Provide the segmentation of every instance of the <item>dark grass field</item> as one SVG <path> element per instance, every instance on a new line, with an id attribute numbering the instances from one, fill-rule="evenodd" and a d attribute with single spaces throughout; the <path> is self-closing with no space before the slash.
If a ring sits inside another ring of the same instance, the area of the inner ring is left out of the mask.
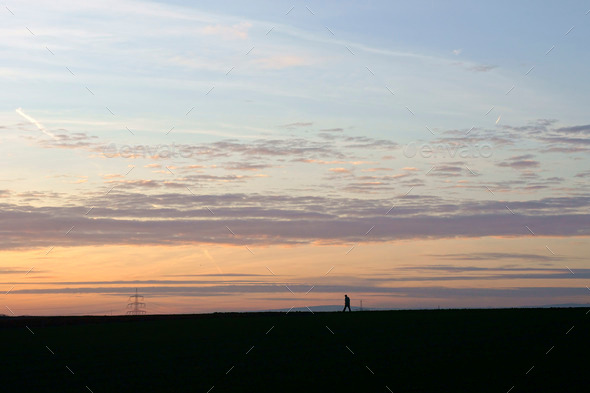
<path id="1" fill-rule="evenodd" d="M 98 317 L 0 318 L 2 345 L 0 392 L 89 392 L 86 386 L 94 392 L 368 392 L 399 392 L 506 392 L 513 386 L 512 392 L 590 392 L 590 315 L 582 308 L 536 309 L 397 311 L 338 313 L 261 313 L 120 317 Z"/>

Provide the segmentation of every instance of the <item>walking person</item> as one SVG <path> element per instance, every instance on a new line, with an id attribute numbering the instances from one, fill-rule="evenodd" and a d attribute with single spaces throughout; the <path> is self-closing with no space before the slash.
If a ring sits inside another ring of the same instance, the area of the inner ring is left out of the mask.
<path id="1" fill-rule="evenodd" d="M 350 298 L 345 294 L 345 305 L 343 311 L 344 313 L 348 307 L 348 311 L 351 312 L 350 302 Z"/>

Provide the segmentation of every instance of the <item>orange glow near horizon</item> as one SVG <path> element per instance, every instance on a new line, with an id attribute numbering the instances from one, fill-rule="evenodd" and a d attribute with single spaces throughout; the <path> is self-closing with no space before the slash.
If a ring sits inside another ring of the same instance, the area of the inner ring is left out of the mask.
<path id="1" fill-rule="evenodd" d="M 125 314 L 128 297 L 136 287 L 145 298 L 147 313 L 194 313 L 224 311 L 250 311 L 326 305 L 339 305 L 344 292 L 348 293 L 357 308 L 361 299 L 365 308 L 501 307 L 586 302 L 586 292 L 575 295 L 575 288 L 585 289 L 585 280 L 570 276 L 544 278 L 528 274 L 544 274 L 548 269 L 557 272 L 583 268 L 586 251 L 586 238 L 473 238 L 401 241 L 386 243 L 360 243 L 349 253 L 350 245 L 284 247 L 280 246 L 252 247 L 253 255 L 244 247 L 213 245 L 191 246 L 118 246 L 55 248 L 45 257 L 46 250 L 4 251 L 2 261 L 3 274 L 0 289 L 5 292 L 4 304 L 17 315 Z M 467 296 L 444 291 L 448 288 L 455 290 L 509 289 L 517 287 L 571 287 L 574 294 L 540 297 L 530 295 L 515 297 L 490 294 Z M 551 258 L 537 261 L 521 259 L 523 254 L 544 255 Z M 516 258 L 492 259 L 499 249 L 505 255 L 514 254 Z M 557 255 L 552 257 L 546 247 L 549 243 Z M 473 259 L 473 255 L 484 255 L 478 260 Z M 518 280 L 508 275 L 519 273 Z"/>

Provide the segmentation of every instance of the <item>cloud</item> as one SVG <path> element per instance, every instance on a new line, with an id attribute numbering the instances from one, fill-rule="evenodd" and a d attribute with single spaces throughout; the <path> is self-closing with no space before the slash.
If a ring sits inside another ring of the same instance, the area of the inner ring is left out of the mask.
<path id="1" fill-rule="evenodd" d="M 462 166 L 452 165 L 436 165 L 430 173 L 431 175 L 445 177 L 456 177 L 468 172 L 466 168 Z"/>
<path id="2" fill-rule="evenodd" d="M 491 65 L 475 65 L 467 67 L 467 70 L 475 72 L 487 72 L 497 68 L 497 66 Z"/>
<path id="3" fill-rule="evenodd" d="M 42 271 L 34 269 L 27 269 L 20 267 L 15 267 L 3 266 L 5 267 L 0 267 L 0 275 L 8 275 L 15 274 L 22 275 L 35 274 L 42 273 L 45 271 Z"/>
<path id="4" fill-rule="evenodd" d="M 579 125 L 581 126 L 562 127 L 555 130 L 556 132 L 563 133 L 582 134 L 586 134 L 590 135 L 590 125 Z"/>
<path id="5" fill-rule="evenodd" d="M 310 60 L 301 56 L 287 55 L 281 56 L 275 56 L 260 58 L 253 62 L 265 69 L 273 69 L 277 70 L 292 67 L 308 65 L 312 64 Z"/>
<path id="6" fill-rule="evenodd" d="M 584 295 L 586 288 L 553 286 L 549 287 L 527 287 L 519 286 L 504 288 L 463 287 L 421 286 L 390 287 L 375 285 L 338 285 L 333 284 L 329 285 L 316 285 L 313 291 L 317 293 L 349 293 L 387 295 L 408 298 L 422 298 L 441 299 L 474 297 L 479 298 L 529 298 L 542 299 L 560 297 Z M 223 296 L 260 293 L 261 294 L 284 293 L 288 290 L 282 284 L 273 284 L 261 283 L 249 285 L 239 284 L 231 285 L 197 285 L 191 286 L 147 285 L 139 287 L 142 293 L 151 297 L 170 296 Z M 14 289 L 11 293 L 18 294 L 104 294 L 128 296 L 135 292 L 136 286 L 96 286 L 92 287 L 70 287 L 46 288 Z M 304 295 L 311 287 L 307 284 L 293 284 L 288 286 L 294 294 Z"/>
<path id="7" fill-rule="evenodd" d="M 289 129 L 303 127 L 309 127 L 313 125 L 313 123 L 311 122 L 294 122 L 296 123 L 292 123 L 279 126 L 280 127 Z"/>
<path id="8" fill-rule="evenodd" d="M 434 196 L 409 195 L 398 200 L 394 214 L 384 215 L 391 207 L 390 199 L 367 199 L 314 197 L 266 196 L 254 194 L 193 195 L 189 193 L 145 194 L 141 192 L 135 193 L 116 187 L 109 194 L 108 204 L 99 194 L 95 200 L 86 198 L 81 206 L 72 206 L 71 201 L 62 200 L 64 207 L 47 206 L 37 207 L 4 203 L 0 205 L 0 249 L 120 244 L 162 244 L 171 245 L 194 244 L 268 245 L 275 244 L 349 244 L 355 242 L 388 242 L 403 239 L 424 239 L 498 236 L 515 237 L 530 236 L 527 226 L 538 236 L 566 237 L 571 236 L 590 236 L 590 197 L 548 198 L 536 201 L 514 201 L 510 206 L 516 215 L 508 214 L 504 202 L 488 201 L 466 201 L 459 206 Z M 380 180 L 354 183 L 348 186 L 366 192 L 378 187 L 390 187 Z M 364 229 L 373 227 L 370 236 L 363 236 Z M 62 235 L 72 226 L 76 227 L 67 237 Z M 85 215 L 89 205 L 95 206 L 90 215 Z M 226 224 L 235 232 L 236 237 L 227 231 Z M 214 213 L 214 217 L 204 206 L 209 207 Z"/>
<path id="9" fill-rule="evenodd" d="M 361 170 L 363 172 L 378 172 L 387 171 L 391 171 L 394 169 L 390 168 L 366 168 Z M 404 169 L 403 167 L 402 169 Z"/>
<path id="10" fill-rule="evenodd" d="M 523 169 L 534 168 L 539 167 L 540 163 L 541 162 L 531 159 L 535 156 L 528 154 L 530 155 L 525 155 L 512 157 L 508 158 L 504 161 L 496 164 L 497 166 L 504 167 L 508 167 L 514 169 Z"/>
<path id="11" fill-rule="evenodd" d="M 452 53 L 457 56 L 457 55 L 461 54 L 462 50 L 463 49 L 456 49 L 452 50 Z"/>
<path id="12" fill-rule="evenodd" d="M 248 31 L 252 25 L 248 22 L 241 22 L 230 26 L 218 24 L 205 26 L 200 30 L 202 34 L 209 35 L 216 35 L 226 39 L 244 39 L 248 38 Z"/>
<path id="13" fill-rule="evenodd" d="M 501 253 L 470 253 L 448 254 L 429 254 L 429 256 L 445 259 L 458 260 L 482 260 L 486 261 L 493 260 L 503 260 L 507 259 L 512 260 L 537 261 L 555 261 L 562 260 L 563 256 L 553 256 L 538 254 L 508 253 Z"/>
<path id="14" fill-rule="evenodd" d="M 330 168 L 329 171 L 336 173 L 350 173 L 352 172 L 348 169 L 344 168 Z"/>
<path id="15" fill-rule="evenodd" d="M 259 163 L 258 164 L 246 162 L 227 162 L 229 163 L 222 164 L 221 167 L 228 170 L 249 171 L 256 171 L 267 168 L 271 168 L 275 165 Z"/>

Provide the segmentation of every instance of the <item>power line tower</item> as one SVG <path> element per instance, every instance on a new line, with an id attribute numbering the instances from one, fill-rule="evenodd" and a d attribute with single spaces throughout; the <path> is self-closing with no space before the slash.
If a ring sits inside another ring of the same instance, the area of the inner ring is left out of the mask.
<path id="1" fill-rule="evenodd" d="M 135 295 L 130 296 L 129 299 L 129 304 L 128 302 L 127 308 L 131 308 L 131 310 L 127 311 L 127 315 L 142 315 L 146 313 L 145 309 L 146 305 L 143 301 L 144 297 L 140 295 L 138 295 L 137 291 L 137 287 L 136 290 Z"/>

